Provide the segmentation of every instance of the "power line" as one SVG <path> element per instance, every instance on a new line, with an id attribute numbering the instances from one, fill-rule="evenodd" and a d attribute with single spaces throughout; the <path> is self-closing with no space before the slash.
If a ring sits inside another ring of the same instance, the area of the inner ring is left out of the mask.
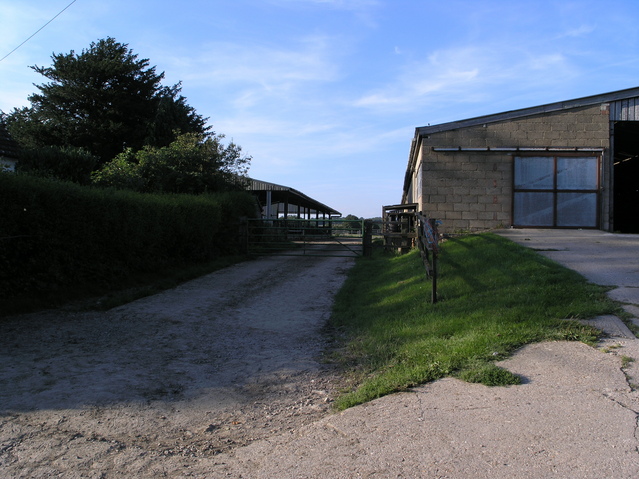
<path id="1" fill-rule="evenodd" d="M 38 33 L 48 25 L 60 15 L 74 3 L 78 0 L 74 0 L 70 3 L 50 20 L 24 41 L 6 55 L 0 59 L 0 62 L 5 59 L 17 50 L 26 43 Z"/>

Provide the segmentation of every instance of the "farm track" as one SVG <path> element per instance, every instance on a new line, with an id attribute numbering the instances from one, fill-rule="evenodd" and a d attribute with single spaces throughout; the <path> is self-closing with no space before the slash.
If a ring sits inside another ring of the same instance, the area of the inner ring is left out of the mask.
<path id="1" fill-rule="evenodd" d="M 108 478 L 129 477 L 225 477 L 233 451 L 257 440 L 296 430 L 329 414 L 333 395 L 342 382 L 340 376 L 318 360 L 327 342 L 322 330 L 330 314 L 333 296 L 341 286 L 353 259 L 310 257 L 272 257 L 239 264 L 184 284 L 179 287 L 105 312 L 49 311 L 3 319 L 0 341 L 0 478 L 75 477 Z M 217 462 L 223 451 L 226 463 Z"/>

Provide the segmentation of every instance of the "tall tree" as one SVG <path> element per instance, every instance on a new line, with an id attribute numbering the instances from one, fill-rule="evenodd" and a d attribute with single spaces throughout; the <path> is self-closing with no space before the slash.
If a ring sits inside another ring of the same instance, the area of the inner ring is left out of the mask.
<path id="1" fill-rule="evenodd" d="M 163 87 L 157 92 L 156 97 L 157 102 L 153 121 L 149 123 L 145 146 L 162 147 L 167 146 L 177 138 L 176 132 L 201 134 L 209 131 L 211 128 L 206 126 L 206 119 L 197 114 L 194 108 L 187 104 L 184 96 L 180 95 L 181 87 L 181 82 L 171 87 Z"/>
<path id="2" fill-rule="evenodd" d="M 31 66 L 33 70 L 47 78 L 51 82 L 35 86 L 41 91 L 30 96 L 31 107 L 15 109 L 6 118 L 9 129 L 15 139 L 25 147 L 53 146 L 82 148 L 97 156 L 102 164 L 128 148 L 137 150 L 145 146 L 166 146 L 176 138 L 176 130 L 185 133 L 207 133 L 206 120 L 198 115 L 180 94 L 180 84 L 169 87 L 160 85 L 165 73 L 157 73 L 155 67 L 151 67 L 148 59 L 139 59 L 126 44 L 119 43 L 110 37 L 93 43 L 79 54 L 52 54 L 53 65 L 49 67 Z"/>

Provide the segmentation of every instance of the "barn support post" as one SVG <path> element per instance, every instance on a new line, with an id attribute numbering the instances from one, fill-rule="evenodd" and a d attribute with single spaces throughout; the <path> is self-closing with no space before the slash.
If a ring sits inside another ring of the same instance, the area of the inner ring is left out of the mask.
<path id="1" fill-rule="evenodd" d="M 267 190 L 266 195 L 266 218 L 269 219 L 271 218 L 272 200 L 272 192 Z"/>

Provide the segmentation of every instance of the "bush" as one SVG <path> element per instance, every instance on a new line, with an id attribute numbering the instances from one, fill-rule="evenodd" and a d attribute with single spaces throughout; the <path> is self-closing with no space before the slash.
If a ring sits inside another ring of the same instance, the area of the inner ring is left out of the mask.
<path id="1" fill-rule="evenodd" d="M 231 191 L 242 189 L 250 158 L 242 156 L 240 147 L 232 143 L 226 146 L 221 143 L 223 135 L 210 135 L 182 134 L 169 145 L 161 148 L 147 146 L 138 151 L 128 149 L 118 155 L 99 170 L 92 173 L 93 184 L 137 191 L 160 193 L 176 193 L 199 194 L 209 192 Z"/>

